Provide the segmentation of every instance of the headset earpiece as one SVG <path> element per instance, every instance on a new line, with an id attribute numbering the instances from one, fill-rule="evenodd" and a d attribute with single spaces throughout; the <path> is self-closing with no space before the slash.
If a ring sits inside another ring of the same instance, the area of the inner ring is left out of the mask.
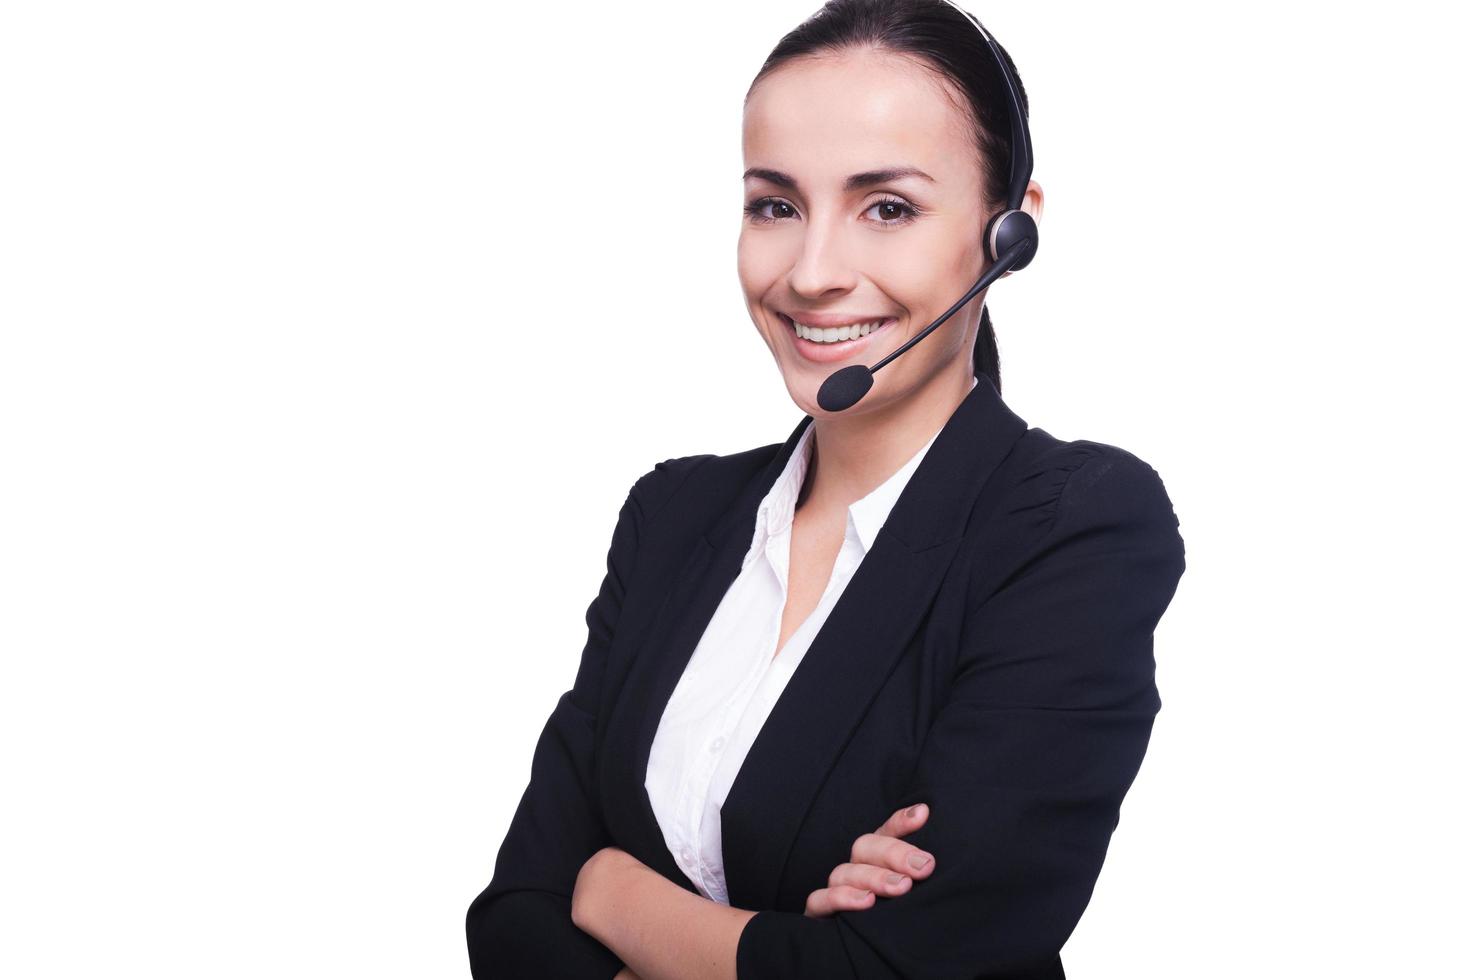
<path id="1" fill-rule="evenodd" d="M 1038 244 L 1038 228 L 1033 218 L 1026 211 L 1015 209 L 1000 212 L 990 221 L 986 234 L 986 248 L 990 260 L 994 261 L 1011 247 L 1024 239 L 1029 239 L 1030 247 L 1011 267 L 1010 272 L 1024 268 L 1034 257 Z"/>

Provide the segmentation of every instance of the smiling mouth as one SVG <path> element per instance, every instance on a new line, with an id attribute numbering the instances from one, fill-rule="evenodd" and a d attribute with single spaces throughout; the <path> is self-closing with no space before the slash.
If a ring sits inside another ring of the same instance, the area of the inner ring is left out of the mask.
<path id="1" fill-rule="evenodd" d="M 892 317 L 878 319 L 841 327 L 825 328 L 799 327 L 791 317 L 786 314 L 777 312 L 777 316 L 786 327 L 797 339 L 817 347 L 828 347 L 839 348 L 847 344 L 862 340 L 892 325 L 898 318 Z"/>

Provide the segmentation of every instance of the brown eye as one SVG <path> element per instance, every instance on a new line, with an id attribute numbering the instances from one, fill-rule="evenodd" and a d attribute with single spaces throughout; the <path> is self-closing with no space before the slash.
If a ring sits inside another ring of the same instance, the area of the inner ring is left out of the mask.
<path id="1" fill-rule="evenodd" d="M 771 216 L 767 217 L 762 213 L 766 207 L 775 208 L 783 208 L 793 214 L 794 210 L 788 203 L 777 199 L 767 197 L 752 202 L 744 207 L 744 213 L 757 223 L 767 223 L 778 220 L 789 215 Z"/>
<path id="2" fill-rule="evenodd" d="M 919 213 L 917 209 L 903 201 L 891 198 L 885 198 L 875 203 L 868 208 L 869 212 L 876 210 L 878 214 L 877 222 L 883 225 L 894 226 L 903 225 L 914 219 Z"/>

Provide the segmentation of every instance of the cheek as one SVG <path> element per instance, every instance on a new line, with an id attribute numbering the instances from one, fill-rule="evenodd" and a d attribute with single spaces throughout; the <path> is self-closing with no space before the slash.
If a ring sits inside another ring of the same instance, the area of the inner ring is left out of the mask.
<path id="1" fill-rule="evenodd" d="M 768 245 L 763 245 L 742 234 L 738 242 L 737 255 L 737 264 L 738 276 L 746 293 L 759 294 L 767 291 L 779 276 L 781 271 L 781 258 L 779 252 Z"/>
<path id="2" fill-rule="evenodd" d="M 871 271 L 871 277 L 894 300 L 913 310 L 938 307 L 935 317 L 958 299 L 973 281 L 958 283 L 974 255 L 972 241 L 964 237 L 961 229 L 949 223 L 934 223 L 866 243 L 867 251 L 859 257 L 863 266 Z"/>
<path id="3" fill-rule="evenodd" d="M 955 288 L 947 268 L 906 259 L 887 263 L 879 276 L 873 276 L 873 283 L 891 302 L 905 311 L 912 324 L 911 330 L 920 329 L 943 312 L 962 294 L 964 287 Z"/>
<path id="4" fill-rule="evenodd" d="M 961 265 L 962 249 L 952 235 L 935 234 L 921 235 L 914 234 L 906 237 L 900 247 L 886 247 L 880 254 L 872 257 L 873 268 L 880 268 L 885 279 L 895 282 L 906 282 L 931 286 L 936 282 L 950 277 L 957 265 Z"/>

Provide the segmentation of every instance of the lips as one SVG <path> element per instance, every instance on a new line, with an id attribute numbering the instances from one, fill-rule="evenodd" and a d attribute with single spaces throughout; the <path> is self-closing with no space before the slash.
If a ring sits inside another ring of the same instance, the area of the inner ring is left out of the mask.
<path id="1" fill-rule="evenodd" d="M 841 361 L 851 357 L 861 355 L 874 339 L 884 335 L 887 330 L 897 322 L 897 318 L 890 317 L 883 320 L 882 325 L 864 336 L 843 341 L 829 342 L 814 342 L 796 335 L 794 322 L 786 314 L 777 313 L 790 332 L 796 351 L 806 360 L 821 363 L 828 363 Z"/>

